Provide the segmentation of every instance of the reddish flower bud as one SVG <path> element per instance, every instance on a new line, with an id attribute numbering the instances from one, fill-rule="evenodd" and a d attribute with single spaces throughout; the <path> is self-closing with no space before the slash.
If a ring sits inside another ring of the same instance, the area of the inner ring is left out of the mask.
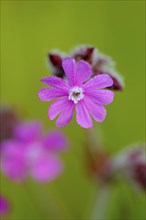
<path id="1" fill-rule="evenodd" d="M 50 61 L 52 64 L 53 65 L 56 67 L 57 66 L 61 66 L 62 62 L 62 59 L 59 55 L 55 54 L 48 54 L 48 58 L 49 56 Z"/>
<path id="2" fill-rule="evenodd" d="M 5 107 L 1 107 L 0 112 L 0 142 L 4 140 L 4 139 L 11 138 L 13 135 L 13 130 L 15 126 L 16 126 L 19 121 L 19 117 L 18 116 L 11 108 Z"/>
<path id="3" fill-rule="evenodd" d="M 64 71 L 62 67 L 62 62 L 64 57 L 63 55 L 58 53 L 57 53 L 52 52 L 48 53 L 47 57 L 47 61 L 49 65 L 49 66 L 51 69 L 52 74 L 58 77 L 59 77 L 63 78 L 64 76 Z"/>
<path id="4" fill-rule="evenodd" d="M 123 81 L 120 75 L 115 69 L 115 62 L 109 57 L 100 53 L 95 47 L 86 45 L 81 45 L 72 51 L 70 54 L 66 55 L 62 53 L 56 52 L 52 52 L 48 54 L 48 58 L 47 58 L 49 65 L 51 68 L 51 73 L 56 76 L 63 78 L 65 77 L 65 75 L 62 66 L 62 61 L 68 57 L 72 57 L 73 58 L 77 61 L 83 60 L 87 62 L 91 65 L 92 69 L 92 73 L 93 73 L 91 77 L 93 77 L 96 75 L 103 74 L 107 74 L 111 76 L 113 80 L 113 85 L 107 89 L 119 91 L 123 90 L 124 86 Z"/>
<path id="5" fill-rule="evenodd" d="M 115 168 L 116 166 L 117 170 L 121 170 L 121 171 L 124 175 L 126 177 L 130 180 L 133 185 L 137 186 L 141 189 L 146 190 L 146 168 L 145 145 L 136 145 L 132 147 L 131 147 L 123 152 L 115 158 Z"/>
<path id="6" fill-rule="evenodd" d="M 124 85 L 122 81 L 119 77 L 114 76 L 111 74 L 109 74 L 111 77 L 113 81 L 113 85 L 110 87 L 108 88 L 112 90 L 122 91 L 124 87 Z"/>
<path id="7" fill-rule="evenodd" d="M 99 181 L 100 182 L 109 182 L 112 178 L 112 162 L 110 156 L 105 152 L 101 150 L 97 149 L 96 148 L 96 152 L 88 152 L 86 156 L 86 164 L 89 175 L 91 175 L 94 179 Z"/>
<path id="8" fill-rule="evenodd" d="M 83 60 L 91 64 L 92 66 L 93 61 L 93 57 L 95 49 L 95 47 L 85 46 L 81 46 L 79 47 L 74 50 L 73 51 L 71 55 L 76 61 Z"/>
<path id="9" fill-rule="evenodd" d="M 129 176 L 133 182 L 143 189 L 146 190 L 146 163 L 145 150 L 144 146 L 140 146 L 133 149 L 131 149 L 127 158 L 127 164 L 129 169 L 128 174 L 129 172 Z"/>
<path id="10" fill-rule="evenodd" d="M 122 91 L 124 87 L 124 85 L 123 80 L 120 74 L 116 71 L 115 70 L 115 63 L 112 59 L 112 58 L 109 57 L 98 52 L 97 53 L 96 58 L 95 58 L 92 69 L 93 69 L 93 76 L 101 74 L 108 74 L 113 80 L 113 85 L 110 87 L 107 88 L 113 90 Z"/>

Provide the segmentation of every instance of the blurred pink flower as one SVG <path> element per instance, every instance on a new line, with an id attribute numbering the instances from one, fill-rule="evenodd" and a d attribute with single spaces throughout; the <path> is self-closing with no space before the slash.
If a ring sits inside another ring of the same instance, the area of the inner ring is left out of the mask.
<path id="1" fill-rule="evenodd" d="M 63 164 L 59 158 L 57 154 L 61 151 L 67 150 L 67 141 L 65 136 L 61 133 L 57 131 L 52 131 L 44 136 L 42 134 L 41 124 L 35 120 L 34 122 L 24 123 L 18 125 L 15 129 L 14 134 L 15 138 L 6 140 L 1 143 L 2 147 L 1 156 L 1 169 L 8 177 L 17 181 L 23 181 L 27 176 L 31 176 L 35 179 L 39 181 L 50 181 L 54 179 L 59 175 L 60 175 L 63 170 Z"/>
<path id="2" fill-rule="evenodd" d="M 10 207 L 9 208 L 9 204 L 7 200 L 4 196 L 0 194 L 0 216 L 6 215 L 9 211 Z"/>
<path id="3" fill-rule="evenodd" d="M 110 104 L 113 100 L 114 94 L 112 91 L 104 90 L 99 90 L 106 87 L 112 86 L 113 81 L 109 75 L 105 74 L 93 77 L 92 79 L 89 79 L 92 73 L 91 67 L 88 63 L 84 61 L 80 61 L 76 63 L 73 58 L 68 58 L 63 61 L 62 66 L 66 75 L 67 80 L 66 81 L 58 77 L 54 76 L 44 78 L 40 81 L 52 87 L 53 88 L 44 88 L 40 90 L 38 94 L 39 98 L 43 101 L 49 101 L 58 98 L 60 98 L 53 102 L 49 109 L 48 116 L 52 121 L 55 117 L 59 115 L 58 120 L 57 118 L 56 125 L 59 127 L 66 126 L 71 120 L 76 107 L 76 117 L 77 123 L 81 126 L 85 128 L 92 128 L 92 121 L 90 115 L 98 122 L 104 121 L 106 114 L 106 110 L 102 105 Z"/>
<path id="4" fill-rule="evenodd" d="M 65 54 L 61 52 L 57 51 L 50 51 L 52 52 L 48 53 L 47 62 L 48 60 L 48 65 L 50 68 L 51 73 L 56 76 L 63 78 L 65 78 L 65 74 L 63 68 L 62 69 L 62 64 L 63 60 L 69 57 L 72 57 L 77 61 L 83 60 L 87 62 L 91 65 L 92 69 L 92 77 L 96 75 L 104 74 L 108 74 L 113 80 L 113 85 L 108 87 L 108 89 L 120 91 L 123 90 L 124 86 L 123 80 L 119 73 L 116 70 L 115 66 L 115 62 L 110 57 L 103 54 L 98 51 L 94 46 L 82 45 L 73 50 L 70 54 Z"/>

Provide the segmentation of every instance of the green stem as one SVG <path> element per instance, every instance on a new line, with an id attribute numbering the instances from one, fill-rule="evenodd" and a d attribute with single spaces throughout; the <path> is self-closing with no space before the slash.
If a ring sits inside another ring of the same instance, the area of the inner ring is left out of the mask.
<path id="1" fill-rule="evenodd" d="M 107 211 L 109 200 L 110 192 L 110 188 L 108 186 L 102 185 L 104 186 L 101 186 L 98 192 L 94 207 L 94 208 L 91 215 L 91 220 L 104 220 L 106 219 Z"/>
<path id="2" fill-rule="evenodd" d="M 102 143 L 103 142 L 102 139 L 102 134 L 100 129 L 96 124 L 96 127 L 89 129 L 86 131 L 86 134 L 88 146 L 89 147 L 91 148 L 93 152 L 97 150 L 103 150 L 103 146 L 104 147 Z"/>

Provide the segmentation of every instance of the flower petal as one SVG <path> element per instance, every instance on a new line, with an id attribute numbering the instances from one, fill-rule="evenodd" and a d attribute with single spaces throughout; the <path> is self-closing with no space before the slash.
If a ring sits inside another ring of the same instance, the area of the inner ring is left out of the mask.
<path id="1" fill-rule="evenodd" d="M 72 58 L 68 58 L 64 60 L 63 59 L 62 66 L 63 68 L 67 79 L 69 82 L 69 83 L 71 86 L 75 84 L 74 83 L 75 78 L 74 80 L 75 76 L 75 69 L 76 65 L 75 64 L 75 60 Z"/>
<path id="2" fill-rule="evenodd" d="M 37 121 L 31 121 L 33 122 L 23 123 L 18 124 L 14 131 L 14 134 L 16 138 L 21 140 L 22 141 L 27 142 L 39 139 L 40 135 L 41 135 L 42 127 L 41 122 Z"/>
<path id="3" fill-rule="evenodd" d="M 9 212 L 10 208 L 10 207 L 9 203 L 5 197 L 0 194 L 0 217 L 3 215 L 7 214 Z"/>
<path id="4" fill-rule="evenodd" d="M 77 85 L 81 85 L 91 76 L 92 72 L 90 65 L 86 62 L 84 61 L 79 61 L 79 63 L 78 61 L 76 65 L 75 80 L 75 84 Z"/>
<path id="5" fill-rule="evenodd" d="M 81 127 L 86 128 L 91 128 L 92 126 L 92 121 L 90 117 L 89 113 L 86 107 L 85 106 L 83 101 L 81 101 L 77 103 L 76 106 L 76 118 L 77 122 Z"/>
<path id="6" fill-rule="evenodd" d="M 92 90 L 94 91 L 89 90 L 89 92 L 87 89 L 86 95 L 90 98 L 96 103 L 101 105 L 102 104 L 106 105 L 111 103 L 112 102 L 114 97 L 114 93 L 112 91 L 106 90 Z"/>
<path id="7" fill-rule="evenodd" d="M 59 77 L 53 76 L 49 76 L 51 77 L 46 77 L 41 79 L 41 83 L 42 82 L 48 85 L 62 90 L 67 91 L 68 91 L 70 87 L 69 86 L 64 80 Z"/>
<path id="8" fill-rule="evenodd" d="M 38 93 L 38 97 L 39 95 L 40 100 L 46 102 L 44 101 L 49 101 L 53 99 L 67 95 L 67 92 L 63 90 L 55 88 L 45 88 L 41 89 Z"/>
<path id="9" fill-rule="evenodd" d="M 46 136 L 43 141 L 44 143 L 44 145 L 47 150 L 56 151 L 63 151 L 67 149 L 68 147 L 68 141 L 66 136 L 62 133 L 58 131 L 52 131 L 50 132 L 46 135 Z"/>
<path id="10" fill-rule="evenodd" d="M 84 99 L 84 103 L 89 112 L 92 116 L 97 122 L 101 122 L 104 121 L 104 120 L 106 116 L 106 111 L 104 107 L 100 105 L 94 103 L 89 97 L 85 97 Z"/>
<path id="11" fill-rule="evenodd" d="M 64 97 L 60 98 L 52 103 L 49 108 L 48 112 L 48 116 L 50 119 L 51 120 L 52 120 L 59 114 L 67 107 L 68 103 L 69 102 L 68 97 Z"/>
<path id="12" fill-rule="evenodd" d="M 22 143 L 17 141 L 10 140 L 8 141 L 4 141 L 2 144 L 2 149 L 1 153 L 2 157 L 1 162 L 1 169 L 5 174 L 6 175 L 10 178 L 14 180 L 19 182 L 24 180 L 26 176 L 27 172 L 27 169 L 25 161 L 25 153 L 24 155 L 25 148 L 25 144 Z"/>
<path id="13" fill-rule="evenodd" d="M 100 74 L 102 75 L 98 75 L 94 77 L 83 85 L 83 88 L 87 90 L 99 89 L 109 87 L 113 85 L 113 81 L 111 77 L 109 75 L 105 74 Z"/>
<path id="14" fill-rule="evenodd" d="M 41 182 L 49 182 L 51 181 L 61 174 L 63 170 L 63 165 L 59 159 L 58 158 L 58 157 L 52 154 L 48 155 L 41 155 L 40 158 L 37 159 L 33 165 L 33 167 L 31 169 L 31 176 L 35 179 Z"/>
<path id="15" fill-rule="evenodd" d="M 61 114 L 57 120 L 56 123 L 57 126 L 60 127 L 66 126 L 71 120 L 74 112 L 74 105 L 75 107 L 74 102 L 70 101 L 69 100 L 66 106 Z"/>

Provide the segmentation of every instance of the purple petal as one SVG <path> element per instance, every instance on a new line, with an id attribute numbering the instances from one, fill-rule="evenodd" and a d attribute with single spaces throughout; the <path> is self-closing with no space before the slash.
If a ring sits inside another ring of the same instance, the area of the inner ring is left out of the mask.
<path id="1" fill-rule="evenodd" d="M 41 134 L 42 126 L 40 122 L 38 121 L 31 121 L 33 122 L 23 123 L 19 124 L 16 128 L 14 132 L 16 138 L 20 139 L 22 141 L 28 142 L 39 139 L 39 138 Z"/>
<path id="2" fill-rule="evenodd" d="M 56 123 L 57 126 L 60 127 L 66 126 L 71 120 L 74 112 L 74 105 L 75 107 L 74 102 L 70 101 L 69 100 L 67 105 L 68 106 L 66 106 L 61 114 L 57 120 Z"/>
<path id="3" fill-rule="evenodd" d="M 86 128 L 91 128 L 92 126 L 92 121 L 88 111 L 86 107 L 85 106 L 83 101 L 81 101 L 77 103 L 76 106 L 76 118 L 77 122 L 81 127 Z"/>
<path id="4" fill-rule="evenodd" d="M 41 78 L 41 82 L 42 82 L 48 85 L 62 90 L 67 91 L 68 91 L 70 87 L 69 86 L 64 80 L 58 77 L 54 76 L 49 76 L 51 77 L 46 77 L 42 79 Z"/>
<path id="5" fill-rule="evenodd" d="M 111 91 L 107 90 L 92 90 L 94 91 L 89 90 L 89 92 L 87 89 L 86 95 L 91 98 L 92 98 L 92 100 L 96 103 L 102 105 L 100 104 L 105 104 L 105 105 L 109 104 L 113 101 L 114 95 L 115 94 Z"/>
<path id="6" fill-rule="evenodd" d="M 49 132 L 44 139 L 44 145 L 46 148 L 47 149 L 53 151 L 63 151 L 67 149 L 68 147 L 68 141 L 65 135 L 62 133 L 58 131 L 51 131 L 53 132 Z"/>
<path id="7" fill-rule="evenodd" d="M 75 64 L 75 60 L 72 58 L 68 58 L 64 60 L 63 59 L 62 66 L 63 68 L 67 79 L 69 82 L 69 83 L 71 86 L 74 85 L 75 72 L 76 70 L 75 69 L 76 65 Z"/>
<path id="8" fill-rule="evenodd" d="M 60 111 L 62 111 L 67 107 L 68 103 L 69 102 L 68 97 L 63 97 L 55 101 L 50 105 L 48 113 L 48 118 L 49 116 L 50 120 L 52 120 L 56 117 L 58 117 L 56 116 L 62 112 Z"/>
<path id="9" fill-rule="evenodd" d="M 90 65 L 86 62 L 84 61 L 79 61 L 78 63 L 77 61 L 76 67 L 75 80 L 75 84 L 77 85 L 81 85 L 91 76 L 92 72 Z"/>
<path id="10" fill-rule="evenodd" d="M 2 154 L 1 164 L 1 168 L 4 173 L 10 178 L 17 181 L 23 181 L 25 178 L 27 170 L 26 171 L 27 167 L 26 166 L 24 152 L 25 148 L 25 144 L 23 145 L 22 143 L 14 141 L 4 141 L 2 145 L 2 149 L 1 156 Z"/>
<path id="11" fill-rule="evenodd" d="M 0 197 L 0 216 L 3 215 L 7 214 L 8 213 L 10 208 L 9 209 L 9 204 L 5 197 L 4 198 L 1 194 Z"/>
<path id="12" fill-rule="evenodd" d="M 67 95 L 67 92 L 63 90 L 54 88 L 44 88 L 40 90 L 38 94 L 39 97 L 41 101 L 49 101 L 53 99 Z"/>
<path id="13" fill-rule="evenodd" d="M 49 182 L 56 178 L 62 173 L 63 169 L 63 165 L 59 159 L 58 158 L 58 157 L 52 154 L 48 155 L 41 156 L 38 160 L 37 159 L 33 166 L 31 170 L 31 174 L 33 178 L 41 182 Z"/>
<path id="14" fill-rule="evenodd" d="M 98 75 L 94 77 L 82 86 L 84 87 L 82 88 L 87 89 L 84 91 L 88 90 L 99 89 L 108 87 L 112 86 L 113 82 L 112 78 L 108 75 L 106 74 L 100 74 L 102 75 Z"/>
<path id="15" fill-rule="evenodd" d="M 104 107 L 100 105 L 94 103 L 89 97 L 85 97 L 84 100 L 85 105 L 89 112 L 92 116 L 97 122 L 101 122 L 104 121 L 104 120 L 106 116 L 106 111 Z"/>

